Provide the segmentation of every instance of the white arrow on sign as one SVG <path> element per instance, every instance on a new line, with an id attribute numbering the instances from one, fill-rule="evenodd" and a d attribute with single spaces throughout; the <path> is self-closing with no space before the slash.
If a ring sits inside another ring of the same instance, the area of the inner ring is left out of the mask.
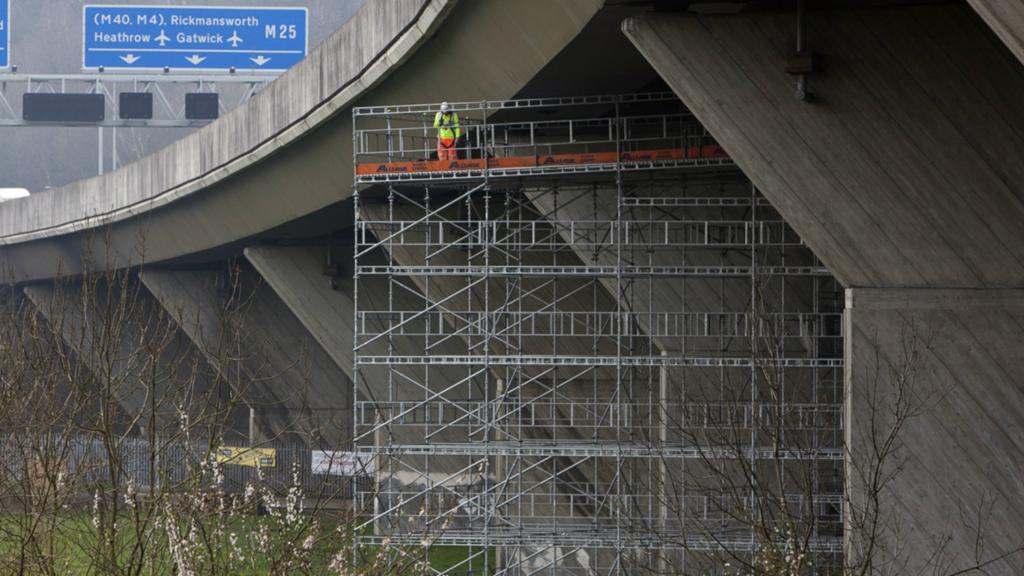
<path id="1" fill-rule="evenodd" d="M 237 35 L 237 31 L 233 31 L 233 35 L 226 40 L 232 44 L 232 46 L 237 48 L 238 44 L 244 42 L 242 38 Z"/>
<path id="2" fill-rule="evenodd" d="M 267 58 L 261 55 L 255 58 L 251 58 L 249 59 L 258 66 L 262 66 L 272 60 L 271 58 Z"/>
<path id="3" fill-rule="evenodd" d="M 206 59 L 205 57 L 201 57 L 198 55 L 193 55 L 185 58 L 187 61 L 194 65 L 198 65 Z"/>
<path id="4" fill-rule="evenodd" d="M 136 56 L 130 53 L 126 55 L 118 57 L 126 63 L 130 65 L 136 62 L 142 58 L 140 56 Z"/>
<path id="5" fill-rule="evenodd" d="M 170 39 L 165 33 L 165 32 L 162 28 L 160 35 L 157 37 L 155 39 L 161 47 L 165 46 Z"/>

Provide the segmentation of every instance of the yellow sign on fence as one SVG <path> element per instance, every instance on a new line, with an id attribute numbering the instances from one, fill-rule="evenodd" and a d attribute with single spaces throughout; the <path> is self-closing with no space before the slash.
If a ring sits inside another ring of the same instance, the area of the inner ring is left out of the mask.
<path id="1" fill-rule="evenodd" d="M 269 467 L 271 468 L 276 466 L 276 448 L 225 447 L 218 448 L 216 457 L 219 463 L 253 467 Z"/>

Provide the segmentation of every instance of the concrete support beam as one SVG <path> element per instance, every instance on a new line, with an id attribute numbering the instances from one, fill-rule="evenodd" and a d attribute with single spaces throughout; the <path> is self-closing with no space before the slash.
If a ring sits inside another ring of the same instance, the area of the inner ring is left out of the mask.
<path id="1" fill-rule="evenodd" d="M 20 325 L 12 330 L 10 326 L 6 327 L 0 346 L 0 380 L 14 384 L 18 390 L 17 399 L 26 409 L 17 416 L 37 423 L 49 417 L 40 415 L 67 415 L 66 424 L 81 423 L 92 425 L 100 411 L 94 409 L 98 403 L 96 394 L 101 382 L 66 339 L 60 326 L 52 323 L 49 317 L 22 291 L 5 306 L 1 306 L 9 321 L 17 319 Z M 130 424 L 120 401 L 116 397 L 113 405 L 108 403 L 109 415 L 116 423 L 117 433 L 124 433 Z M 17 428 L 17 423 L 6 421 L 5 426 Z"/>
<path id="2" fill-rule="evenodd" d="M 254 441 L 262 441 L 283 436 L 316 443 L 321 441 L 335 446 L 351 436 L 351 385 L 347 377 L 271 290 L 258 287 L 253 272 L 242 273 L 236 286 L 218 272 L 149 270 L 142 274 L 142 281 L 225 378 L 255 411 L 256 431 Z"/>
<path id="3" fill-rule="evenodd" d="M 913 415 L 899 432 L 899 472 L 884 490 L 879 503 L 886 516 L 876 560 L 891 563 L 889 573 L 948 573 L 997 558 L 986 570 L 1008 574 L 1021 572 L 1024 519 L 1022 392 L 1024 319 L 1020 290 L 1024 283 L 1024 110 L 1019 106 L 1024 79 L 1021 66 L 968 7 L 953 3 L 926 6 L 814 11 L 808 17 L 810 48 L 824 56 L 825 73 L 809 76 L 810 103 L 795 98 L 795 80 L 784 69 L 795 48 L 796 22 L 792 12 L 705 16 L 642 17 L 626 20 L 623 30 L 677 94 L 850 292 L 846 314 L 847 430 L 851 461 L 847 472 L 853 509 L 863 505 L 865 455 L 892 414 L 899 382 L 909 382 Z M 853 527 L 847 531 L 854 560 L 859 536 Z"/>
<path id="4" fill-rule="evenodd" d="M 187 337 L 171 325 L 161 321 L 155 311 L 158 306 L 145 291 L 133 283 L 124 286 L 108 287 L 100 281 L 86 289 L 80 280 L 67 280 L 59 287 L 52 284 L 26 286 L 24 294 L 42 314 L 92 375 L 94 385 L 108 387 L 125 413 L 125 423 L 146 428 L 154 417 L 160 428 L 177 426 L 177 404 L 184 399 L 201 399 L 206 403 L 214 385 L 209 367 L 192 346 Z"/>
<path id="5" fill-rule="evenodd" d="M 326 249 L 319 247 L 254 246 L 245 249 L 245 255 L 283 302 L 328 353 L 340 369 L 354 380 L 353 322 L 355 307 L 351 263 L 353 248 L 350 244 L 334 247 L 335 253 L 343 257 L 332 287 L 330 277 L 325 275 Z M 429 398 L 430 391 L 437 391 L 465 378 L 466 371 L 453 366 L 432 366 L 429 375 L 420 367 L 385 367 L 369 366 L 361 368 L 358 377 L 362 400 L 388 401 L 388 382 L 393 384 L 403 399 Z M 478 479 L 471 474 L 452 475 L 466 466 L 467 459 L 454 456 L 432 456 L 429 468 L 421 460 L 408 456 L 379 463 L 381 469 L 395 483 L 381 489 L 407 492 L 422 489 L 429 484 L 449 487 L 472 483 Z M 408 424 L 382 427 L 374 441 L 380 442 L 384 436 L 390 436 L 395 443 L 418 444 L 424 441 L 424 430 Z M 395 354 L 422 354 L 423 344 L 421 339 L 405 336 L 394 336 L 389 340 Z M 395 310 L 415 310 L 423 305 L 422 299 L 400 289 L 393 293 Z M 364 298 L 379 299 L 389 291 L 386 282 L 375 283 L 364 279 L 360 286 L 369 292 Z M 438 434 L 430 439 L 434 442 L 456 442 L 465 440 L 459 435 L 465 431 L 456 429 L 446 434 Z M 387 354 L 387 341 L 382 339 L 369 345 L 364 354 Z M 442 353 L 461 354 L 459 339 L 438 346 Z M 391 495 L 382 495 L 382 502 L 394 502 Z M 359 432 L 370 430 L 364 421 Z M 415 510 L 406 510 L 401 514 L 413 514 Z M 373 415 L 372 410 L 364 410 L 363 414 Z M 370 439 L 362 439 L 361 444 L 367 445 Z M 369 327 L 377 321 L 369 319 Z"/>
<path id="6" fill-rule="evenodd" d="M 1005 0 L 968 0 L 968 4 L 973 8 L 1022 63 L 1024 63 L 1024 4 Z"/>
<path id="7" fill-rule="evenodd" d="M 854 514 L 846 513 L 848 523 L 872 505 L 871 476 L 878 468 L 877 448 L 899 421 L 896 450 L 881 468 L 883 475 L 894 474 L 877 499 L 882 511 L 880 547 L 873 560 L 880 566 L 889 562 L 896 573 L 918 573 L 921 569 L 946 574 L 999 559 L 985 567 L 990 573 L 1013 574 L 1024 572 L 1024 529 L 1024 428 L 1020 427 L 1024 394 L 1020 381 L 1024 363 L 1024 290 L 848 289 L 846 317 L 847 400 L 848 493 Z M 861 556 L 866 537 L 863 526 L 848 526 L 853 560 Z"/>
<path id="8" fill-rule="evenodd" d="M 353 288 L 351 263 L 352 245 L 343 245 L 335 251 L 345 257 L 333 288 L 329 277 L 325 274 L 326 252 L 323 248 L 258 246 L 246 248 L 245 255 L 283 302 L 349 378 L 353 378 L 353 325 L 355 305 L 352 295 Z M 421 355 L 424 343 L 412 337 L 395 336 L 391 340 L 396 354 Z M 407 292 L 394 291 L 395 310 L 415 310 L 424 303 Z M 464 372 L 454 368 L 434 367 L 434 374 L 443 376 L 440 380 L 444 382 L 454 382 L 465 376 Z M 372 397 L 377 397 L 383 384 L 372 379 L 361 383 Z M 366 354 L 386 354 L 386 346 L 383 340 L 367 348 Z M 378 298 L 387 292 L 387 287 L 381 282 L 366 298 Z M 456 341 L 440 347 L 452 354 L 464 353 Z M 370 369 L 363 377 L 375 374 Z M 364 287 L 373 283 L 364 279 Z"/>
<path id="9" fill-rule="evenodd" d="M 990 30 L 965 5 L 945 4 L 884 9 L 816 11 L 808 16 L 810 48 L 824 55 L 827 72 L 809 77 L 813 103 L 795 98 L 795 79 L 784 71 L 796 46 L 793 13 L 755 13 L 732 16 L 633 18 L 623 24 L 627 35 L 729 154 L 845 286 L 1014 287 L 1024 285 L 1024 226 L 1024 111 L 1018 103 L 1024 88 L 1023 67 L 996 43 Z"/>
<path id="10" fill-rule="evenodd" d="M 353 246 L 347 244 L 333 248 L 342 261 L 332 288 L 330 276 L 325 275 L 326 248 L 304 246 L 298 247 L 256 246 L 245 248 L 245 255 L 280 299 L 350 379 L 355 379 L 354 370 L 353 326 L 355 303 L 353 299 L 352 260 Z M 445 366 L 431 367 L 429 380 L 420 367 L 393 367 L 394 373 L 390 374 L 388 368 L 375 366 L 362 368 L 358 379 L 362 399 L 387 400 L 387 386 L 389 378 L 401 392 L 402 398 L 427 398 L 429 389 L 447 386 L 466 377 L 465 370 Z M 456 457 L 435 456 L 431 463 L 432 481 L 441 481 L 466 464 Z M 395 335 L 390 341 L 395 353 L 413 355 L 423 353 L 423 343 L 419 338 Z M 413 444 L 423 442 L 423 435 L 406 425 L 387 430 L 395 442 Z M 415 310 L 424 303 L 411 294 L 399 290 L 393 294 L 396 310 Z M 408 486 L 422 485 L 428 479 L 412 472 L 400 470 L 394 476 Z M 379 298 L 388 291 L 385 281 L 375 284 L 364 279 L 362 287 L 373 287 L 364 297 Z M 364 353 L 370 355 L 387 353 L 387 343 L 383 339 L 368 346 Z M 460 354 L 459 340 L 439 345 L 443 353 Z M 434 441 L 459 441 L 457 436 L 450 434 L 437 436 Z"/>
<path id="11" fill-rule="evenodd" d="M 309 333 L 331 357 L 339 368 L 351 379 L 353 363 L 353 332 L 354 304 L 349 291 L 332 289 L 331 279 L 326 273 L 326 250 L 310 247 L 251 246 L 244 250 L 244 255 Z M 348 270 L 341 274 L 351 286 L 351 247 L 344 254 L 344 261 L 349 263 Z"/>

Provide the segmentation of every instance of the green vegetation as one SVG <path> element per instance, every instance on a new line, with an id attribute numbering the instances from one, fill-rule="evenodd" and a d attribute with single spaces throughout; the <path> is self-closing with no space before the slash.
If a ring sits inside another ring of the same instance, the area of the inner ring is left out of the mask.
<path id="1" fill-rule="evenodd" d="M 83 575 L 121 573 L 104 560 L 101 552 L 105 547 L 90 513 L 69 513 L 43 520 L 32 515 L 7 514 L 0 517 L 0 574 L 23 574 Z M 321 513 L 315 518 L 302 519 L 311 528 L 305 536 L 313 536 L 313 544 L 305 560 L 286 567 L 274 559 L 280 556 L 271 550 L 261 554 L 245 544 L 247 540 L 259 544 L 263 518 L 259 516 L 230 515 L 220 523 L 201 528 L 210 531 L 223 530 L 229 546 L 215 552 L 216 559 L 208 566 L 211 570 L 200 574 L 248 575 L 257 576 L 276 574 L 339 574 L 338 554 L 345 556 L 345 569 L 350 567 L 352 547 L 348 534 L 348 520 L 338 513 Z M 163 530 L 137 532 L 129 522 L 119 525 L 114 544 L 120 566 L 130 565 L 140 543 L 146 547 L 146 559 L 141 565 L 143 574 L 165 574 L 174 572 L 174 559 L 166 540 L 167 532 Z M 429 551 L 429 564 L 432 569 L 442 571 L 458 566 L 454 574 L 482 574 L 482 557 L 477 555 L 470 564 L 465 562 L 470 554 L 469 548 L 436 546 Z M 421 557 L 423 553 L 419 548 L 400 555 L 394 548 L 387 554 L 377 546 L 362 546 L 354 574 L 374 574 L 373 567 L 386 563 L 388 556 L 394 564 L 414 569 L 411 559 Z M 297 542 L 284 532 L 266 533 L 270 549 L 281 546 L 302 547 L 303 542 Z M 496 555 L 489 553 L 489 565 L 493 567 Z M 238 545 L 230 546 L 233 534 Z"/>

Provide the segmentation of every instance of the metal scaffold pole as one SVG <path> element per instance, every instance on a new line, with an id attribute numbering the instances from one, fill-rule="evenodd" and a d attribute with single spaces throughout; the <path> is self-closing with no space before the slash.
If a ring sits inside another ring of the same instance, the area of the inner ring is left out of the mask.
<path id="1" fill-rule="evenodd" d="M 770 541 L 741 519 L 765 520 L 760 511 L 766 501 L 791 500 L 816 514 L 808 549 L 833 561 L 840 552 L 840 518 L 818 514 L 815 502 L 841 501 L 841 487 L 816 474 L 808 492 L 771 490 L 759 475 L 774 470 L 830 469 L 842 460 L 836 395 L 819 393 L 821 375 L 842 372 L 842 359 L 828 354 L 842 333 L 831 328 L 840 312 L 818 302 L 829 274 L 672 94 L 451 103 L 470 139 L 459 160 L 432 160 L 433 142 L 424 128 L 436 105 L 361 107 L 353 110 L 355 181 L 355 451 L 377 462 L 375 489 L 356 499 L 359 542 L 433 554 L 440 547 L 458 547 L 466 556 L 437 574 L 629 574 L 691 570 L 717 574 L 726 561 L 751 561 Z M 777 424 L 787 430 L 771 443 L 763 430 Z M 780 378 L 779 399 L 769 403 L 770 380 Z M 750 478 L 725 477 L 748 467 Z M 732 480 L 745 480 L 742 491 L 729 488 Z"/>

